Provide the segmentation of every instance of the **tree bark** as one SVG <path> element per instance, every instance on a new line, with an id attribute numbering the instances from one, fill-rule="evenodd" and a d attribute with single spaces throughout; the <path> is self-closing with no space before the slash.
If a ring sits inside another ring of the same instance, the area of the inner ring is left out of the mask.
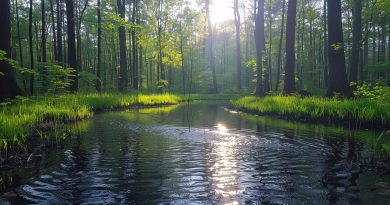
<path id="1" fill-rule="evenodd" d="M 118 88 L 120 92 L 123 92 L 124 90 L 128 85 L 128 73 L 127 69 L 126 48 L 126 35 L 124 26 L 119 26 L 118 31 L 119 29 L 119 39 L 120 59 L 120 66 L 118 80 Z M 122 0 L 117 0 L 117 2 L 118 12 L 121 18 L 125 19 L 125 2 Z"/>
<path id="2" fill-rule="evenodd" d="M 343 96 L 348 97 L 352 97 L 352 91 L 349 86 L 346 72 L 345 59 L 344 47 L 343 38 L 342 23 L 341 8 L 341 0 L 328 0 L 328 38 L 328 49 L 329 71 L 329 84 L 327 89 L 326 96 L 331 97 L 337 93 Z"/>
<path id="3" fill-rule="evenodd" d="M 50 0 L 51 16 L 52 25 L 52 29 L 53 47 L 54 59 L 57 60 L 58 58 L 57 45 L 57 41 L 56 28 L 55 24 L 54 9 L 53 0 Z"/>
<path id="4" fill-rule="evenodd" d="M 285 13 L 285 5 L 286 0 L 283 0 L 282 17 L 281 29 L 279 42 L 278 55 L 278 63 L 277 67 L 276 82 L 275 90 L 277 91 L 279 90 L 280 76 L 281 69 L 282 55 L 283 42 L 284 32 Z"/>
<path id="5" fill-rule="evenodd" d="M 97 76 L 96 85 L 96 89 L 100 94 L 101 90 L 101 35 L 102 31 L 101 24 L 101 0 L 97 0 L 97 19 L 98 27 L 97 52 Z"/>
<path id="6" fill-rule="evenodd" d="M 288 3 L 287 23 L 286 34 L 286 55 L 285 72 L 283 95 L 288 95 L 296 91 L 295 78 L 295 37 L 296 17 L 296 13 L 297 1 L 295 0 L 289 0 Z"/>
<path id="7" fill-rule="evenodd" d="M 358 78 L 359 57 L 361 44 L 362 36 L 362 4 L 361 0 L 355 0 L 354 3 L 354 12 L 353 17 L 354 15 L 353 26 L 353 39 L 352 52 L 352 56 L 350 62 L 350 67 L 349 80 L 352 82 L 357 82 Z"/>
<path id="8" fill-rule="evenodd" d="M 14 70 L 8 62 L 3 60 L 4 61 L 0 61 L 0 101 L 3 101 L 7 99 L 12 99 L 21 94 L 21 92 L 17 84 L 15 77 Z M 10 58 L 11 50 L 11 44 L 10 46 L 11 39 L 11 35 L 10 12 L 10 0 L 0 0 L 0 30 L 1 28 L 0 37 L 0 50 L 7 52 L 5 57 Z"/>
<path id="9" fill-rule="evenodd" d="M 33 0 L 30 0 L 29 9 L 29 42 L 30 60 L 30 67 L 31 71 L 34 71 L 34 56 L 33 39 L 33 27 L 32 23 L 33 7 Z M 30 85 L 29 87 L 30 91 L 30 95 L 34 95 L 34 73 L 31 73 L 30 76 Z"/>
<path id="10" fill-rule="evenodd" d="M 21 39 L 22 39 L 20 31 L 20 26 L 19 13 L 19 9 L 18 0 L 16 0 L 15 3 L 16 16 L 17 30 L 18 43 L 19 51 L 19 58 L 21 67 L 24 67 L 24 63 L 23 52 L 22 42 Z M 25 76 L 23 76 L 23 83 L 24 89 L 26 92 L 27 88 L 27 80 Z"/>
<path id="11" fill-rule="evenodd" d="M 62 39 L 62 20 L 63 16 L 62 15 L 61 4 L 61 0 L 57 0 L 57 56 L 56 61 L 62 64 L 63 64 L 63 56 Z"/>
<path id="12" fill-rule="evenodd" d="M 45 0 L 41 0 L 41 24 L 42 22 L 41 29 L 41 54 L 42 72 L 42 76 L 41 80 L 42 80 L 41 84 L 42 88 L 41 87 L 42 93 L 46 92 L 47 88 L 47 79 L 46 64 L 47 60 L 46 47 L 46 38 L 47 40 L 46 31 L 46 19 Z"/>
<path id="13" fill-rule="evenodd" d="M 74 69 L 74 76 L 70 77 L 71 83 L 69 89 L 72 92 L 76 92 L 78 88 L 78 72 L 76 52 L 75 31 L 75 25 L 74 8 L 74 4 L 73 0 L 66 0 L 66 4 L 67 22 L 67 26 L 68 46 L 68 63 L 69 67 Z"/>

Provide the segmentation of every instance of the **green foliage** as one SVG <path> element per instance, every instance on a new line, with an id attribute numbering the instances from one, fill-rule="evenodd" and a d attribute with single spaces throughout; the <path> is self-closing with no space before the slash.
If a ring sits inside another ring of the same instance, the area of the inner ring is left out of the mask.
<path id="1" fill-rule="evenodd" d="M 44 65 L 46 69 L 46 75 L 48 82 L 48 92 L 53 94 L 57 94 L 64 93 L 68 92 L 68 88 L 72 82 L 73 81 L 69 78 L 75 76 L 75 70 L 72 68 L 67 68 L 63 69 L 62 66 L 57 65 L 48 63 Z"/>
<path id="2" fill-rule="evenodd" d="M 160 80 L 158 81 L 157 81 L 156 85 L 159 93 L 163 93 L 168 86 L 169 84 L 169 82 L 165 80 Z"/>
<path id="3" fill-rule="evenodd" d="M 93 92 L 96 90 L 95 86 L 98 79 L 98 78 L 96 75 L 96 74 L 84 71 L 81 71 L 79 75 L 80 81 L 79 86 L 79 90 L 83 92 Z"/>
<path id="4" fill-rule="evenodd" d="M 386 103 L 390 103 L 390 87 L 386 86 L 382 85 L 384 84 L 378 83 L 372 84 L 364 82 L 362 85 L 357 86 L 356 83 L 353 83 L 352 86 L 356 87 L 356 91 L 354 93 L 355 97 L 360 98 L 369 99 L 377 101 Z"/>

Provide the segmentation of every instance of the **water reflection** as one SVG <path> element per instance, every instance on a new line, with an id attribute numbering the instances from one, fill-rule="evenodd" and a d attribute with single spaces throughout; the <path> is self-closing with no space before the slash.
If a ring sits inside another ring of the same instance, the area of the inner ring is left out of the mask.
<path id="1" fill-rule="evenodd" d="M 376 204 L 385 204 L 390 202 L 390 181 L 388 176 L 381 176 L 361 169 L 360 163 L 371 156 L 371 147 L 360 137 L 377 134 L 365 131 L 350 132 L 342 128 L 291 122 L 236 113 L 227 112 L 218 104 L 196 104 L 154 110 L 131 110 L 98 115 L 89 121 L 77 123 L 86 132 L 82 138 L 76 138 L 63 149 L 55 150 L 47 155 L 40 161 L 6 174 L 19 181 L 14 191 L 16 195 L 9 194 L 1 199 L 18 204 L 30 203 L 81 204 L 111 203 L 120 204 L 304 204 L 361 204 L 369 202 Z"/>

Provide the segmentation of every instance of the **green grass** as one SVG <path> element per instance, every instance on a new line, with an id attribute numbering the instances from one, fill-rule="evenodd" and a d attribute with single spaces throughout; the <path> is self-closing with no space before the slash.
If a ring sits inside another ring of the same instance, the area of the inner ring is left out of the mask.
<path id="1" fill-rule="evenodd" d="M 67 94 L 56 96 L 47 96 L 28 98 L 19 98 L 11 105 L 4 104 L 0 109 L 0 154 L 5 154 L 9 149 L 16 150 L 13 148 L 23 145 L 27 137 L 35 128 L 39 124 L 45 122 L 65 122 L 83 119 L 91 117 L 96 111 L 109 110 L 119 108 L 123 108 L 135 106 L 146 106 L 169 105 L 180 103 L 181 98 L 170 94 L 151 94 L 149 95 L 135 94 Z"/>
<path id="2" fill-rule="evenodd" d="M 268 115 L 277 115 L 293 119 L 319 121 L 338 122 L 353 122 L 358 124 L 375 125 L 385 125 L 390 123 L 390 103 L 385 103 L 367 99 L 356 99 L 350 100 L 346 99 L 342 100 L 338 99 L 332 99 L 317 97 L 302 98 L 293 96 L 270 96 L 261 98 L 253 97 L 245 97 L 230 101 L 233 107 L 240 110 L 252 113 Z"/>

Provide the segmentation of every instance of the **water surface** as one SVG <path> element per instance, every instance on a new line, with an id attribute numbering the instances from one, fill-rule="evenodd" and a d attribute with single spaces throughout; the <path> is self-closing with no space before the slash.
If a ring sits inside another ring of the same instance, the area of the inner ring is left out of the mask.
<path id="1" fill-rule="evenodd" d="M 84 137 L 74 139 L 67 146 L 52 151 L 40 160 L 5 174 L 16 181 L 16 186 L 0 199 L 0 203 L 31 204 L 225 204 L 390 204 L 390 176 L 381 176 L 375 171 L 364 168 L 364 161 L 370 159 L 373 151 L 366 139 L 379 134 L 366 131 L 352 131 L 338 127 L 286 121 L 231 112 L 225 109 L 222 103 L 202 103 L 151 109 L 130 110 L 100 114 L 87 121 L 81 122 L 74 125 L 85 131 Z"/>

